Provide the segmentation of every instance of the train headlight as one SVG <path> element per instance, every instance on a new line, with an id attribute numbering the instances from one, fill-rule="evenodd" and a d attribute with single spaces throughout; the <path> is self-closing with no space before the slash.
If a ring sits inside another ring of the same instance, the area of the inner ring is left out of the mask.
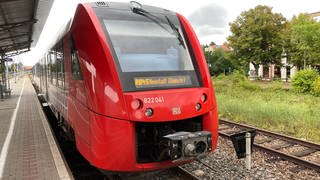
<path id="1" fill-rule="evenodd" d="M 131 108 L 135 110 L 140 109 L 143 105 L 141 100 L 139 99 L 135 99 L 133 100 L 132 100 L 131 104 Z"/>
<path id="2" fill-rule="evenodd" d="M 207 96 L 204 92 L 201 97 L 201 101 L 204 102 L 208 101 L 207 100 Z"/>
<path id="3" fill-rule="evenodd" d="M 147 108 L 145 111 L 145 115 L 148 117 L 152 116 L 153 114 L 153 110 L 151 108 Z"/>
<path id="4" fill-rule="evenodd" d="M 201 108 L 201 104 L 199 103 L 197 103 L 195 107 L 198 112 Z"/>

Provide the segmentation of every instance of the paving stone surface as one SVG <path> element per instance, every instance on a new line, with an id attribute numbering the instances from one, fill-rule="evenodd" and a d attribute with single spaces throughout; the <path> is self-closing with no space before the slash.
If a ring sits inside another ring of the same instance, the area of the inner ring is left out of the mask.
<path id="1" fill-rule="evenodd" d="M 28 179 L 32 180 L 39 179 L 60 179 L 58 171 L 56 167 L 54 158 L 52 154 L 43 124 L 41 118 L 45 118 L 43 117 L 37 97 L 29 78 L 25 77 L 17 81 L 17 83 L 11 85 L 13 91 L 11 97 L 7 98 L 0 102 L 0 148 L 2 148 L 10 125 L 11 119 L 13 113 L 24 82 L 24 89 L 22 94 L 20 103 L 13 132 L 12 139 L 11 139 L 3 173 L 3 179 Z"/>

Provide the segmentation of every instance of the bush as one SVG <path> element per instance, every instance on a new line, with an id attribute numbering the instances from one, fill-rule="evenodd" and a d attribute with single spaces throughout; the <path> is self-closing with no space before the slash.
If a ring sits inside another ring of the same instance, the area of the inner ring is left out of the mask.
<path id="1" fill-rule="evenodd" d="M 230 75 L 229 76 L 229 77 L 232 81 L 234 85 L 236 85 L 243 82 L 247 81 L 247 77 L 240 72 L 239 71 L 235 71 Z"/>
<path id="2" fill-rule="evenodd" d="M 258 91 L 262 89 L 259 85 L 253 83 L 248 80 L 244 81 L 240 83 L 239 84 L 240 87 L 247 90 L 252 91 Z"/>
<path id="3" fill-rule="evenodd" d="M 227 86 L 238 85 L 240 83 L 241 83 L 247 80 L 246 76 L 245 76 L 238 71 L 237 71 L 233 72 L 233 73 L 229 75 L 221 74 L 219 76 L 211 78 L 213 79 L 217 82 L 219 82 L 216 84 L 229 85 Z"/>
<path id="4" fill-rule="evenodd" d="M 313 82 L 312 87 L 312 94 L 316 96 L 320 96 L 320 77 L 319 77 Z"/>
<path id="5" fill-rule="evenodd" d="M 301 93 L 307 93 L 312 91 L 312 86 L 315 80 L 318 78 L 318 74 L 316 70 L 310 69 L 305 69 L 307 70 L 302 70 L 296 73 L 293 78 L 292 80 L 292 84 L 294 91 Z"/>

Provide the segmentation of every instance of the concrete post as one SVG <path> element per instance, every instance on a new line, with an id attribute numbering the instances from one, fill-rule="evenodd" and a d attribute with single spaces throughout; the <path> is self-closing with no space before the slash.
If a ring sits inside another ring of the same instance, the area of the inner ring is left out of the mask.
<path id="1" fill-rule="evenodd" d="M 10 85 L 9 72 L 8 62 L 5 62 L 6 72 L 6 82 L 7 80 L 6 85 L 6 90 L 10 89 Z"/>
<path id="2" fill-rule="evenodd" d="M 248 132 L 246 134 L 246 157 L 245 161 L 246 165 L 246 167 L 249 171 L 251 168 L 251 134 L 252 133 Z"/>

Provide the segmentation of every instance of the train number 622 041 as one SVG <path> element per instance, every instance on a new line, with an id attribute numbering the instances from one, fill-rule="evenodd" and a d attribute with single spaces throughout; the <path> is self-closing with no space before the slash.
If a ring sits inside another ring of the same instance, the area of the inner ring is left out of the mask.
<path id="1" fill-rule="evenodd" d="M 163 96 L 159 97 L 148 97 L 143 99 L 143 101 L 145 104 L 160 103 L 164 103 L 164 101 L 165 101 Z"/>

